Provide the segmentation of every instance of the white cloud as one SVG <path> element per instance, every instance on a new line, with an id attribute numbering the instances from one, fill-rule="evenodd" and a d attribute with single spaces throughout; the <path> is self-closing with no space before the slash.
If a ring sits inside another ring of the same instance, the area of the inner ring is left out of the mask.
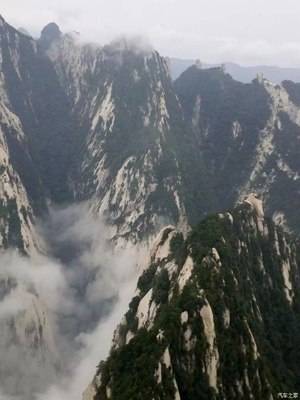
<path id="1" fill-rule="evenodd" d="M 76 338 L 82 345 L 81 349 L 74 363 L 75 366 L 71 375 L 49 388 L 47 392 L 39 395 L 39 400 L 54 400 L 58 399 L 63 400 L 80 400 L 80 396 L 92 379 L 95 373 L 96 367 L 102 359 L 107 357 L 113 335 L 114 330 L 122 318 L 132 297 L 132 290 L 135 285 L 135 280 L 126 280 L 119 292 L 118 301 L 110 315 L 98 324 L 96 328 L 90 333 L 82 333 Z"/>
<path id="2" fill-rule="evenodd" d="M 22 301 L 23 300 L 14 294 L 16 293 L 10 293 L 4 297 L 0 303 L 0 320 L 9 318 L 16 315 L 26 309 L 27 304 Z"/>
<path id="3" fill-rule="evenodd" d="M 44 221 L 40 228 L 40 233 L 47 240 L 48 250 L 52 257 L 37 255 L 30 257 L 21 256 L 15 252 L 9 252 L 2 254 L 0 262 L 0 352 L 2 359 L 0 367 L 0 398 L 9 399 L 9 395 L 23 394 L 20 399 L 25 400 L 26 395 L 34 399 L 33 391 L 37 393 L 36 400 L 68 400 L 81 399 L 81 395 L 91 380 L 101 359 L 107 356 L 111 343 L 113 332 L 125 312 L 134 292 L 138 273 L 136 263 L 136 255 L 134 250 L 127 251 L 123 250 L 115 251 L 108 243 L 108 230 L 100 218 L 95 218 L 86 213 L 85 205 L 76 205 L 63 209 L 52 210 L 48 221 Z M 38 362 L 38 357 L 26 353 L 14 338 L 13 321 L 27 309 L 34 306 L 32 294 L 28 294 L 27 290 L 37 294 L 43 305 L 50 311 L 51 321 L 54 325 L 54 333 L 63 369 L 56 378 L 52 366 Z"/>
<path id="4" fill-rule="evenodd" d="M 298 18 L 300 7 L 299 0 L 289 0 L 282 2 L 271 0 L 260 1 L 220 0 L 203 1 L 189 0 L 182 2 L 175 0 L 111 0 L 110 2 L 102 0 L 88 0 L 84 2 L 77 0 L 43 0 L 2 0 L 1 13 L 16 27 L 23 26 L 31 31 L 34 35 L 38 35 L 42 27 L 50 21 L 56 21 L 64 31 L 79 30 L 85 40 L 98 42 L 103 44 L 122 34 L 146 36 L 162 54 L 187 58 L 200 58 L 207 62 L 231 61 L 246 64 L 257 64 L 261 63 L 300 67 L 300 58 L 294 52 L 300 45 L 298 30 Z M 215 37 L 225 38 L 219 42 Z"/>

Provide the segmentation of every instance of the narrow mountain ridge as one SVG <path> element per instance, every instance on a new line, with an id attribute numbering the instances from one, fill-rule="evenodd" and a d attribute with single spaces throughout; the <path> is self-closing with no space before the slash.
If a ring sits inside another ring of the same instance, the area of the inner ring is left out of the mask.
<path id="1" fill-rule="evenodd" d="M 275 399 L 278 392 L 292 392 L 298 387 L 300 380 L 297 364 L 299 354 L 300 294 L 299 259 L 299 244 L 269 219 L 264 217 L 261 201 L 252 195 L 229 212 L 216 214 L 206 218 L 195 227 L 186 239 L 173 227 L 167 227 L 160 234 L 150 253 L 147 267 L 139 279 L 135 295 L 124 318 L 116 331 L 110 355 L 106 361 L 100 363 L 96 377 L 84 395 L 84 399 L 174 399 Z"/>

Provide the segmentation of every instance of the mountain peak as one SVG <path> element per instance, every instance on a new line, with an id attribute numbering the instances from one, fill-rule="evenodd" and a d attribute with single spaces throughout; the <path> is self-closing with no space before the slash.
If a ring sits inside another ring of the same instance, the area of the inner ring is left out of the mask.
<path id="1" fill-rule="evenodd" d="M 41 42 L 45 45 L 44 46 L 48 48 L 54 40 L 58 39 L 62 34 L 59 27 L 56 23 L 52 22 L 51 22 L 44 27 L 41 32 L 40 41 Z"/>

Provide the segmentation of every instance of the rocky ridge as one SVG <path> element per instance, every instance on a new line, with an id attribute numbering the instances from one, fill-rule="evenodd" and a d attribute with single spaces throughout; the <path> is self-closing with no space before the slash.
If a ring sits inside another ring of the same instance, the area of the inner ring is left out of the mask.
<path id="1" fill-rule="evenodd" d="M 149 256 L 148 267 L 140 277 L 135 295 L 124 318 L 116 331 L 110 355 L 106 361 L 100 363 L 96 377 L 83 396 L 85 400 L 118 398 L 134 400 L 142 396 L 146 399 L 190 399 L 199 397 L 207 399 L 274 399 L 278 392 L 290 392 L 299 380 L 295 366 L 296 361 L 299 319 L 299 251 L 295 242 L 270 220 L 264 217 L 261 201 L 252 195 L 229 212 L 217 214 L 206 218 L 193 230 L 186 240 L 174 227 L 168 227 L 161 232 Z"/>

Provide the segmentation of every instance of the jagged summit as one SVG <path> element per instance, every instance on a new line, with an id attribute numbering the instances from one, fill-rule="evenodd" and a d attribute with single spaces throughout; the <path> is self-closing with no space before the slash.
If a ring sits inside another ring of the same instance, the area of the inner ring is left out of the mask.
<path id="1" fill-rule="evenodd" d="M 59 27 L 56 23 L 52 22 L 48 24 L 42 29 L 40 39 L 39 41 L 47 48 L 51 45 L 53 41 L 57 40 L 62 34 Z"/>

